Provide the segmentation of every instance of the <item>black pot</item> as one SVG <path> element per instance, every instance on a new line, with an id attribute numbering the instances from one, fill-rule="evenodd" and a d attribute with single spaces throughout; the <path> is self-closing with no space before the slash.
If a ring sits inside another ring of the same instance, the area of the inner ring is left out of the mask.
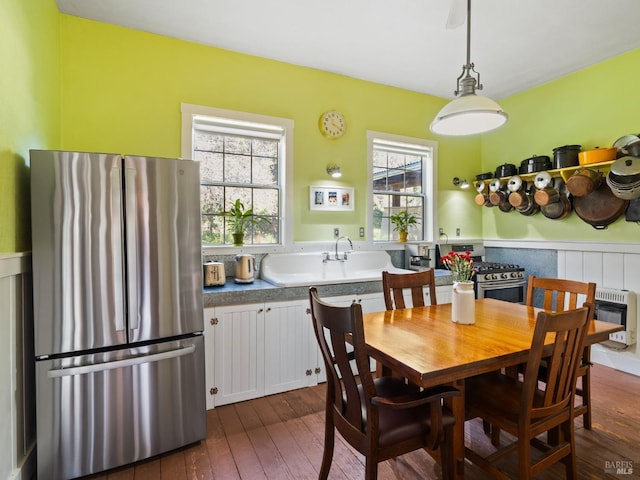
<path id="1" fill-rule="evenodd" d="M 534 173 L 539 171 L 551 169 L 551 161 L 549 156 L 535 156 L 531 157 L 522 161 L 519 169 L 519 173 L 522 174 Z"/>
<path id="2" fill-rule="evenodd" d="M 581 150 L 581 145 L 567 145 L 559 147 L 553 149 L 554 158 L 553 167 L 555 169 L 565 168 L 579 165 L 579 160 L 578 155 Z"/>
<path id="3" fill-rule="evenodd" d="M 517 174 L 517 170 L 515 165 L 513 164 L 509 164 L 505 163 L 505 164 L 499 166 L 495 171 L 495 178 L 510 177 Z"/>
<path id="4" fill-rule="evenodd" d="M 484 172 L 486 173 L 482 173 L 475 176 L 475 179 L 478 181 L 490 179 L 494 178 L 493 177 L 493 173 L 491 172 Z"/>

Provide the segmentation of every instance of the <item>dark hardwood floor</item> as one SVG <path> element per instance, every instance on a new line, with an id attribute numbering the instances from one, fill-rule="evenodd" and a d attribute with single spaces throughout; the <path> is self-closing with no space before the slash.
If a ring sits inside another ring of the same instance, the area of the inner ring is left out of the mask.
<path id="1" fill-rule="evenodd" d="M 311 388 L 307 388 L 218 408 L 208 411 L 208 435 L 205 441 L 136 464 L 85 478 L 96 480 L 118 480 L 249 479 L 316 479 L 322 458 L 324 418 L 323 412 L 325 384 Z M 581 419 L 576 420 L 576 433 L 579 479 L 623 479 L 640 478 L 640 378 L 596 364 L 593 369 L 593 427 L 591 431 L 583 429 Z M 379 464 L 379 479 L 441 479 L 439 467 L 424 450 L 416 452 Z M 336 434 L 336 447 L 329 479 L 355 479 L 364 477 L 363 458 L 343 442 L 340 436 Z M 487 448 L 491 448 L 479 421 L 467 422 L 466 431 L 467 441 Z M 557 465 L 537 477 L 541 479 L 564 479 L 564 468 Z M 622 461 L 631 462 L 632 474 L 610 473 L 605 470 Z M 468 462 L 465 468 L 466 478 L 473 480 L 486 479 L 486 475 Z M 505 464 L 505 468 L 513 471 L 516 461 L 512 459 Z"/>

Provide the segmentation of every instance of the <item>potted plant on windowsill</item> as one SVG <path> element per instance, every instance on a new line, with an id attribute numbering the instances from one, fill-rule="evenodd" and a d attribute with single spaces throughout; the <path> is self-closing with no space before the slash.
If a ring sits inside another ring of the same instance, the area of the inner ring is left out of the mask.
<path id="1" fill-rule="evenodd" d="M 398 232 L 400 242 L 406 242 L 408 234 L 409 228 L 414 226 L 418 223 L 415 215 L 409 213 L 405 210 L 393 215 L 389 218 L 394 226 L 394 231 Z"/>
<path id="2" fill-rule="evenodd" d="M 235 246 L 242 246 L 244 243 L 244 236 L 248 226 L 257 224 L 261 221 L 269 222 L 269 220 L 263 216 L 254 214 L 253 209 L 245 209 L 244 205 L 240 199 L 236 199 L 229 210 L 224 212 L 227 219 L 227 225 L 232 235 Z"/>

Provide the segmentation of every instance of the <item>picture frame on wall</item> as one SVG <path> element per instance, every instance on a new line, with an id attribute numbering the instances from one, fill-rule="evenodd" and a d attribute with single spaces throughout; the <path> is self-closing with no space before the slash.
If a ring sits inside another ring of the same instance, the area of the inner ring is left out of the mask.
<path id="1" fill-rule="evenodd" d="M 310 210 L 341 211 L 349 211 L 354 210 L 354 202 L 355 200 L 353 187 L 330 187 L 310 186 L 310 197 L 309 206 Z"/>

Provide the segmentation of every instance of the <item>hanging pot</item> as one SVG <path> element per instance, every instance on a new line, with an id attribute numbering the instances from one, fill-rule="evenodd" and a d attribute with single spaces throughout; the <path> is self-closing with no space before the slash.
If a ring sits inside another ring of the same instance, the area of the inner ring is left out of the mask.
<path id="1" fill-rule="evenodd" d="M 640 157 L 640 135 L 625 135 L 619 138 L 614 142 L 613 147 L 617 148 L 617 156 L 619 157 L 628 156 L 626 155 L 636 156 Z"/>
<path id="2" fill-rule="evenodd" d="M 516 192 L 520 190 L 523 186 L 523 182 L 520 176 L 516 175 L 514 175 L 508 180 L 507 185 L 507 189 L 511 192 Z"/>
<path id="3" fill-rule="evenodd" d="M 541 206 L 545 206 L 556 202 L 560 200 L 560 194 L 558 190 L 551 186 L 536 191 L 534 197 L 536 203 Z"/>
<path id="4" fill-rule="evenodd" d="M 533 197 L 529 194 L 530 199 L 529 197 L 528 206 L 525 208 L 518 208 L 519 213 L 526 216 L 529 216 L 537 214 L 540 210 L 540 206 L 534 201 Z"/>
<path id="5" fill-rule="evenodd" d="M 604 162 L 616 159 L 617 155 L 617 147 L 604 147 L 606 148 L 595 147 L 595 149 L 583 151 L 578 154 L 579 160 L 579 164 L 582 165 Z"/>
<path id="6" fill-rule="evenodd" d="M 507 193 L 501 190 L 500 190 L 496 192 L 493 192 L 489 195 L 490 203 L 495 206 L 502 205 L 500 204 L 507 203 L 508 205 L 508 197 Z"/>
<path id="7" fill-rule="evenodd" d="M 475 197 L 475 203 L 480 206 L 486 206 L 490 207 L 494 205 L 490 202 L 489 195 L 482 193 L 478 193 Z"/>
<path id="8" fill-rule="evenodd" d="M 600 172 L 589 168 L 578 168 L 567 181 L 567 188 L 572 195 L 576 197 L 579 197 L 587 195 L 594 191 L 602 183 L 602 176 Z"/>
<path id="9" fill-rule="evenodd" d="M 625 211 L 630 201 L 616 197 L 612 192 L 606 182 L 601 182 L 599 187 L 589 194 L 581 197 L 574 197 L 574 208 L 578 216 L 585 222 L 597 229 L 604 229 L 620 217 Z"/>
<path id="10" fill-rule="evenodd" d="M 552 181 L 552 178 L 548 171 L 540 171 L 536 176 L 534 180 L 534 184 L 537 189 L 543 189 L 550 185 Z"/>
<path id="11" fill-rule="evenodd" d="M 489 184 L 489 189 L 491 192 L 495 192 L 499 191 L 502 187 L 502 184 L 499 178 L 494 178 Z"/>
<path id="12" fill-rule="evenodd" d="M 625 200 L 632 200 L 640 197 L 640 158 L 629 156 L 619 158 L 613 163 L 610 171 L 607 176 L 606 180 L 614 195 Z"/>
<path id="13" fill-rule="evenodd" d="M 502 212 L 506 213 L 512 211 L 514 207 L 507 201 L 500 203 L 498 206 L 501 212 Z"/>
<path id="14" fill-rule="evenodd" d="M 519 173 L 522 174 L 534 173 L 539 171 L 551 169 L 551 162 L 550 157 L 545 155 L 539 156 L 534 155 L 533 157 L 526 159 L 522 161 L 519 169 Z"/>
<path id="15" fill-rule="evenodd" d="M 581 145 L 564 145 L 566 146 L 557 147 L 553 149 L 553 158 L 554 156 L 553 167 L 554 169 L 558 169 L 575 166 L 579 165 L 579 160 L 578 155 L 581 150 Z"/>
<path id="16" fill-rule="evenodd" d="M 571 211 L 572 207 L 571 202 L 567 196 L 564 192 L 560 192 L 558 201 L 540 207 L 542 214 L 547 218 L 554 220 L 559 220 L 563 219 L 568 216 Z"/>

